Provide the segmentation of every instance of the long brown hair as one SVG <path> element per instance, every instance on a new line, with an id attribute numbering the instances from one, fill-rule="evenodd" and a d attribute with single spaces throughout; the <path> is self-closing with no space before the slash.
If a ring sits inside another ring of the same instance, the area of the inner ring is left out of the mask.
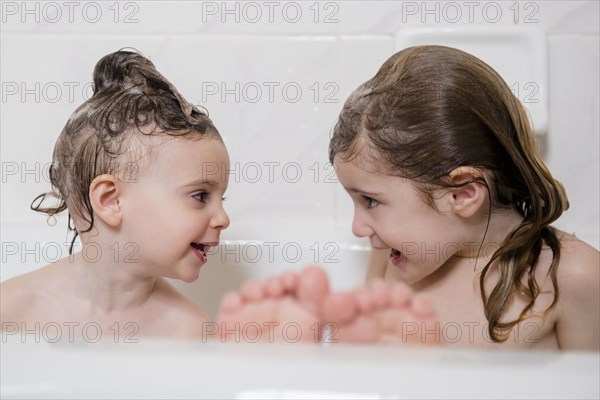
<path id="1" fill-rule="evenodd" d="M 336 154 L 348 161 L 356 157 L 364 157 L 375 165 L 379 172 L 406 178 L 416 183 L 424 199 L 433 207 L 433 196 L 436 189 L 457 186 L 449 180 L 449 173 L 460 166 L 470 166 L 486 172 L 482 182 L 487 188 L 490 198 L 490 208 L 514 208 L 523 218 L 522 223 L 508 235 L 480 274 L 480 289 L 491 338 L 498 342 L 506 340 L 510 329 L 525 318 L 541 291 L 534 274 L 544 243 L 553 251 L 549 273 L 554 289 L 554 299 L 548 310 L 558 301 L 557 268 L 560 257 L 560 241 L 551 225 L 568 207 L 567 196 L 561 184 L 553 178 L 537 151 L 533 132 L 524 108 L 498 73 L 480 59 L 457 49 L 441 46 L 416 46 L 396 53 L 385 62 L 374 77 L 363 84 L 350 95 L 341 112 L 330 142 L 329 155 L 332 164 Z M 524 294 L 529 301 L 516 320 L 505 322 L 499 321 L 516 293 Z M 484 279 L 490 268 L 499 268 L 500 279 L 489 295 L 484 288 Z"/>
<path id="2" fill-rule="evenodd" d="M 63 129 L 55 145 L 52 163 L 49 172 L 52 191 L 40 195 L 33 200 L 31 209 L 53 216 L 67 209 L 69 213 L 68 227 L 75 232 L 69 251 L 71 254 L 74 242 L 79 232 L 71 223 L 71 217 L 76 216 L 89 225 L 81 231 L 89 232 L 94 224 L 94 216 L 88 193 L 90 185 L 97 176 L 105 173 L 126 176 L 133 171 L 125 171 L 137 157 L 131 138 L 138 134 L 149 135 L 157 134 L 183 137 L 195 140 L 206 138 L 222 139 L 205 110 L 201 110 L 186 101 L 173 85 L 158 71 L 152 62 L 137 52 L 121 50 L 107 55 L 98 61 L 93 72 L 94 91 L 92 96 L 74 111 Z M 42 205 L 47 198 L 55 198 L 59 204 L 48 206 Z"/>

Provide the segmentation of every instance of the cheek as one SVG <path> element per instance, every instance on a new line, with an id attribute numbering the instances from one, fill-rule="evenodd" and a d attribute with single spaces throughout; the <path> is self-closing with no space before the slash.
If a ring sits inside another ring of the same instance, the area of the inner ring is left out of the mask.
<path id="1" fill-rule="evenodd" d="M 177 219 L 175 213 L 172 213 L 167 203 L 160 201 L 159 197 L 141 198 L 138 202 L 130 204 L 124 212 L 123 226 L 124 232 L 132 234 L 141 240 L 159 240 L 167 235 L 171 235 L 176 231 Z"/>
<path id="2" fill-rule="evenodd" d="M 387 214 L 380 217 L 377 229 L 379 234 L 386 237 L 389 245 L 398 245 L 409 242 L 416 243 L 438 242 L 449 236 L 448 228 L 444 222 L 443 218 L 432 210 L 425 210 L 407 207 L 392 210 Z"/>

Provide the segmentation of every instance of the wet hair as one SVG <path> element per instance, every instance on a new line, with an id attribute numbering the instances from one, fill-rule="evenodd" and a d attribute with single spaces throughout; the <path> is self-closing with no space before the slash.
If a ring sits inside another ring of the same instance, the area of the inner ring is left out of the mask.
<path id="1" fill-rule="evenodd" d="M 493 208 L 513 208 L 523 217 L 521 224 L 508 234 L 480 274 L 480 288 L 490 336 L 496 342 L 505 341 L 514 326 L 525 319 L 541 290 L 534 274 L 544 243 L 553 251 L 549 273 L 554 288 L 553 301 L 546 311 L 554 307 L 558 299 L 557 268 L 560 257 L 560 242 L 554 229 L 550 226 L 569 206 L 563 186 L 552 177 L 537 151 L 533 131 L 524 108 L 498 73 L 480 59 L 457 49 L 441 46 L 418 46 L 405 49 L 395 54 L 384 63 L 374 77 L 357 88 L 347 100 L 334 127 L 329 149 L 329 157 L 332 164 L 336 156 L 346 161 L 366 161 L 379 173 L 403 177 L 414 182 L 423 198 L 434 210 L 434 195 L 440 189 L 466 185 L 452 183 L 450 172 L 463 165 L 481 171 L 481 177 L 474 180 L 484 184 L 490 197 L 488 223 Z M 506 322 L 500 321 L 516 294 L 527 296 L 528 302 L 517 319 Z M 498 268 L 500 280 L 488 295 L 483 281 L 490 268 Z"/>
<path id="2" fill-rule="evenodd" d="M 141 157 L 139 135 L 151 136 L 162 135 L 197 140 L 208 138 L 222 140 L 206 111 L 187 102 L 172 84 L 159 72 L 151 61 L 137 52 L 120 50 L 105 56 L 98 61 L 93 72 L 93 95 L 74 111 L 64 127 L 55 145 L 49 174 L 52 190 L 35 198 L 30 208 L 51 216 L 68 209 L 69 215 L 68 228 L 76 232 L 68 252 L 72 253 L 74 242 L 80 231 L 71 226 L 72 217 L 85 222 L 88 227 L 82 227 L 82 232 L 89 232 L 94 226 L 94 216 L 89 197 L 89 189 L 93 179 L 102 174 L 128 174 L 135 160 Z M 49 198 L 55 198 L 59 203 L 51 206 L 42 205 Z"/>

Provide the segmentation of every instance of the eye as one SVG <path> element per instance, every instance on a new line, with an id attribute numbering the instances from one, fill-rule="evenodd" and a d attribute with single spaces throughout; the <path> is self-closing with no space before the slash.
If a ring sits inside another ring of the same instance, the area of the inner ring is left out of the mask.
<path id="1" fill-rule="evenodd" d="M 376 207 L 379 203 L 378 201 L 370 197 L 362 195 L 362 197 L 365 201 L 367 205 L 367 208 L 371 209 L 372 208 Z"/>
<path id="2" fill-rule="evenodd" d="M 205 203 L 209 194 L 210 193 L 204 192 L 200 192 L 193 195 L 191 196 L 193 197 L 197 200 L 202 203 Z"/>

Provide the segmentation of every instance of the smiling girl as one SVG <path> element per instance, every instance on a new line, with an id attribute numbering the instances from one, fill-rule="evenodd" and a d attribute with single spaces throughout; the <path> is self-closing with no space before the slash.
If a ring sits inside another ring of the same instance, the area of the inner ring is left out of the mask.
<path id="1" fill-rule="evenodd" d="M 82 244 L 82 251 L 33 272 L 19 276 L 2 283 L 2 330 L 31 330 L 51 324 L 74 324 L 74 336 L 81 336 L 82 327 L 92 325 L 97 332 L 103 332 L 113 338 L 115 330 L 121 328 L 132 336 L 200 337 L 207 317 L 201 309 L 175 290 L 165 278 L 194 282 L 207 258 L 208 248 L 218 245 L 220 232 L 228 226 L 229 220 L 222 206 L 222 197 L 227 187 L 228 153 L 217 130 L 205 113 L 188 103 L 148 59 L 135 52 L 118 51 L 102 58 L 94 68 L 94 94 L 73 113 L 56 142 L 50 174 L 53 191 L 38 197 L 31 208 L 52 216 L 66 209 Z M 43 206 L 43 201 L 52 196 L 59 201 L 56 206 Z"/>
<path id="2" fill-rule="evenodd" d="M 230 325 L 241 318 L 257 321 L 266 310 L 277 315 L 332 324 L 328 339 L 350 342 L 424 343 L 483 348 L 528 348 L 558 350 L 600 350 L 599 251 L 550 225 L 569 207 L 563 186 L 553 178 L 536 150 L 534 136 L 524 108 L 498 73 L 478 58 L 457 49 L 440 46 L 410 47 L 388 58 L 374 77 L 358 87 L 347 99 L 332 134 L 329 153 L 339 180 L 354 202 L 353 234 L 369 239 L 374 252 L 367 284 L 347 293 L 329 293 L 324 272 L 313 268 L 297 279 L 298 285 L 287 284 L 286 277 L 272 278 L 265 284 L 246 285 L 223 300 L 221 315 Z"/>
<path id="3" fill-rule="evenodd" d="M 589 245 L 551 226 L 568 207 L 567 197 L 561 184 L 554 179 L 538 154 L 532 129 L 523 106 L 497 72 L 477 58 L 460 50 L 441 46 L 420 46 L 405 49 L 387 60 L 374 77 L 354 91 L 343 108 L 330 143 L 330 159 L 337 171 L 340 181 L 354 202 L 355 210 L 352 228 L 355 235 L 369 238 L 373 249 L 389 252 L 389 261 L 382 275 L 387 281 L 407 283 L 418 294 L 428 296 L 437 314 L 441 329 L 440 342 L 447 344 L 486 347 L 599 350 L 599 253 Z"/>

